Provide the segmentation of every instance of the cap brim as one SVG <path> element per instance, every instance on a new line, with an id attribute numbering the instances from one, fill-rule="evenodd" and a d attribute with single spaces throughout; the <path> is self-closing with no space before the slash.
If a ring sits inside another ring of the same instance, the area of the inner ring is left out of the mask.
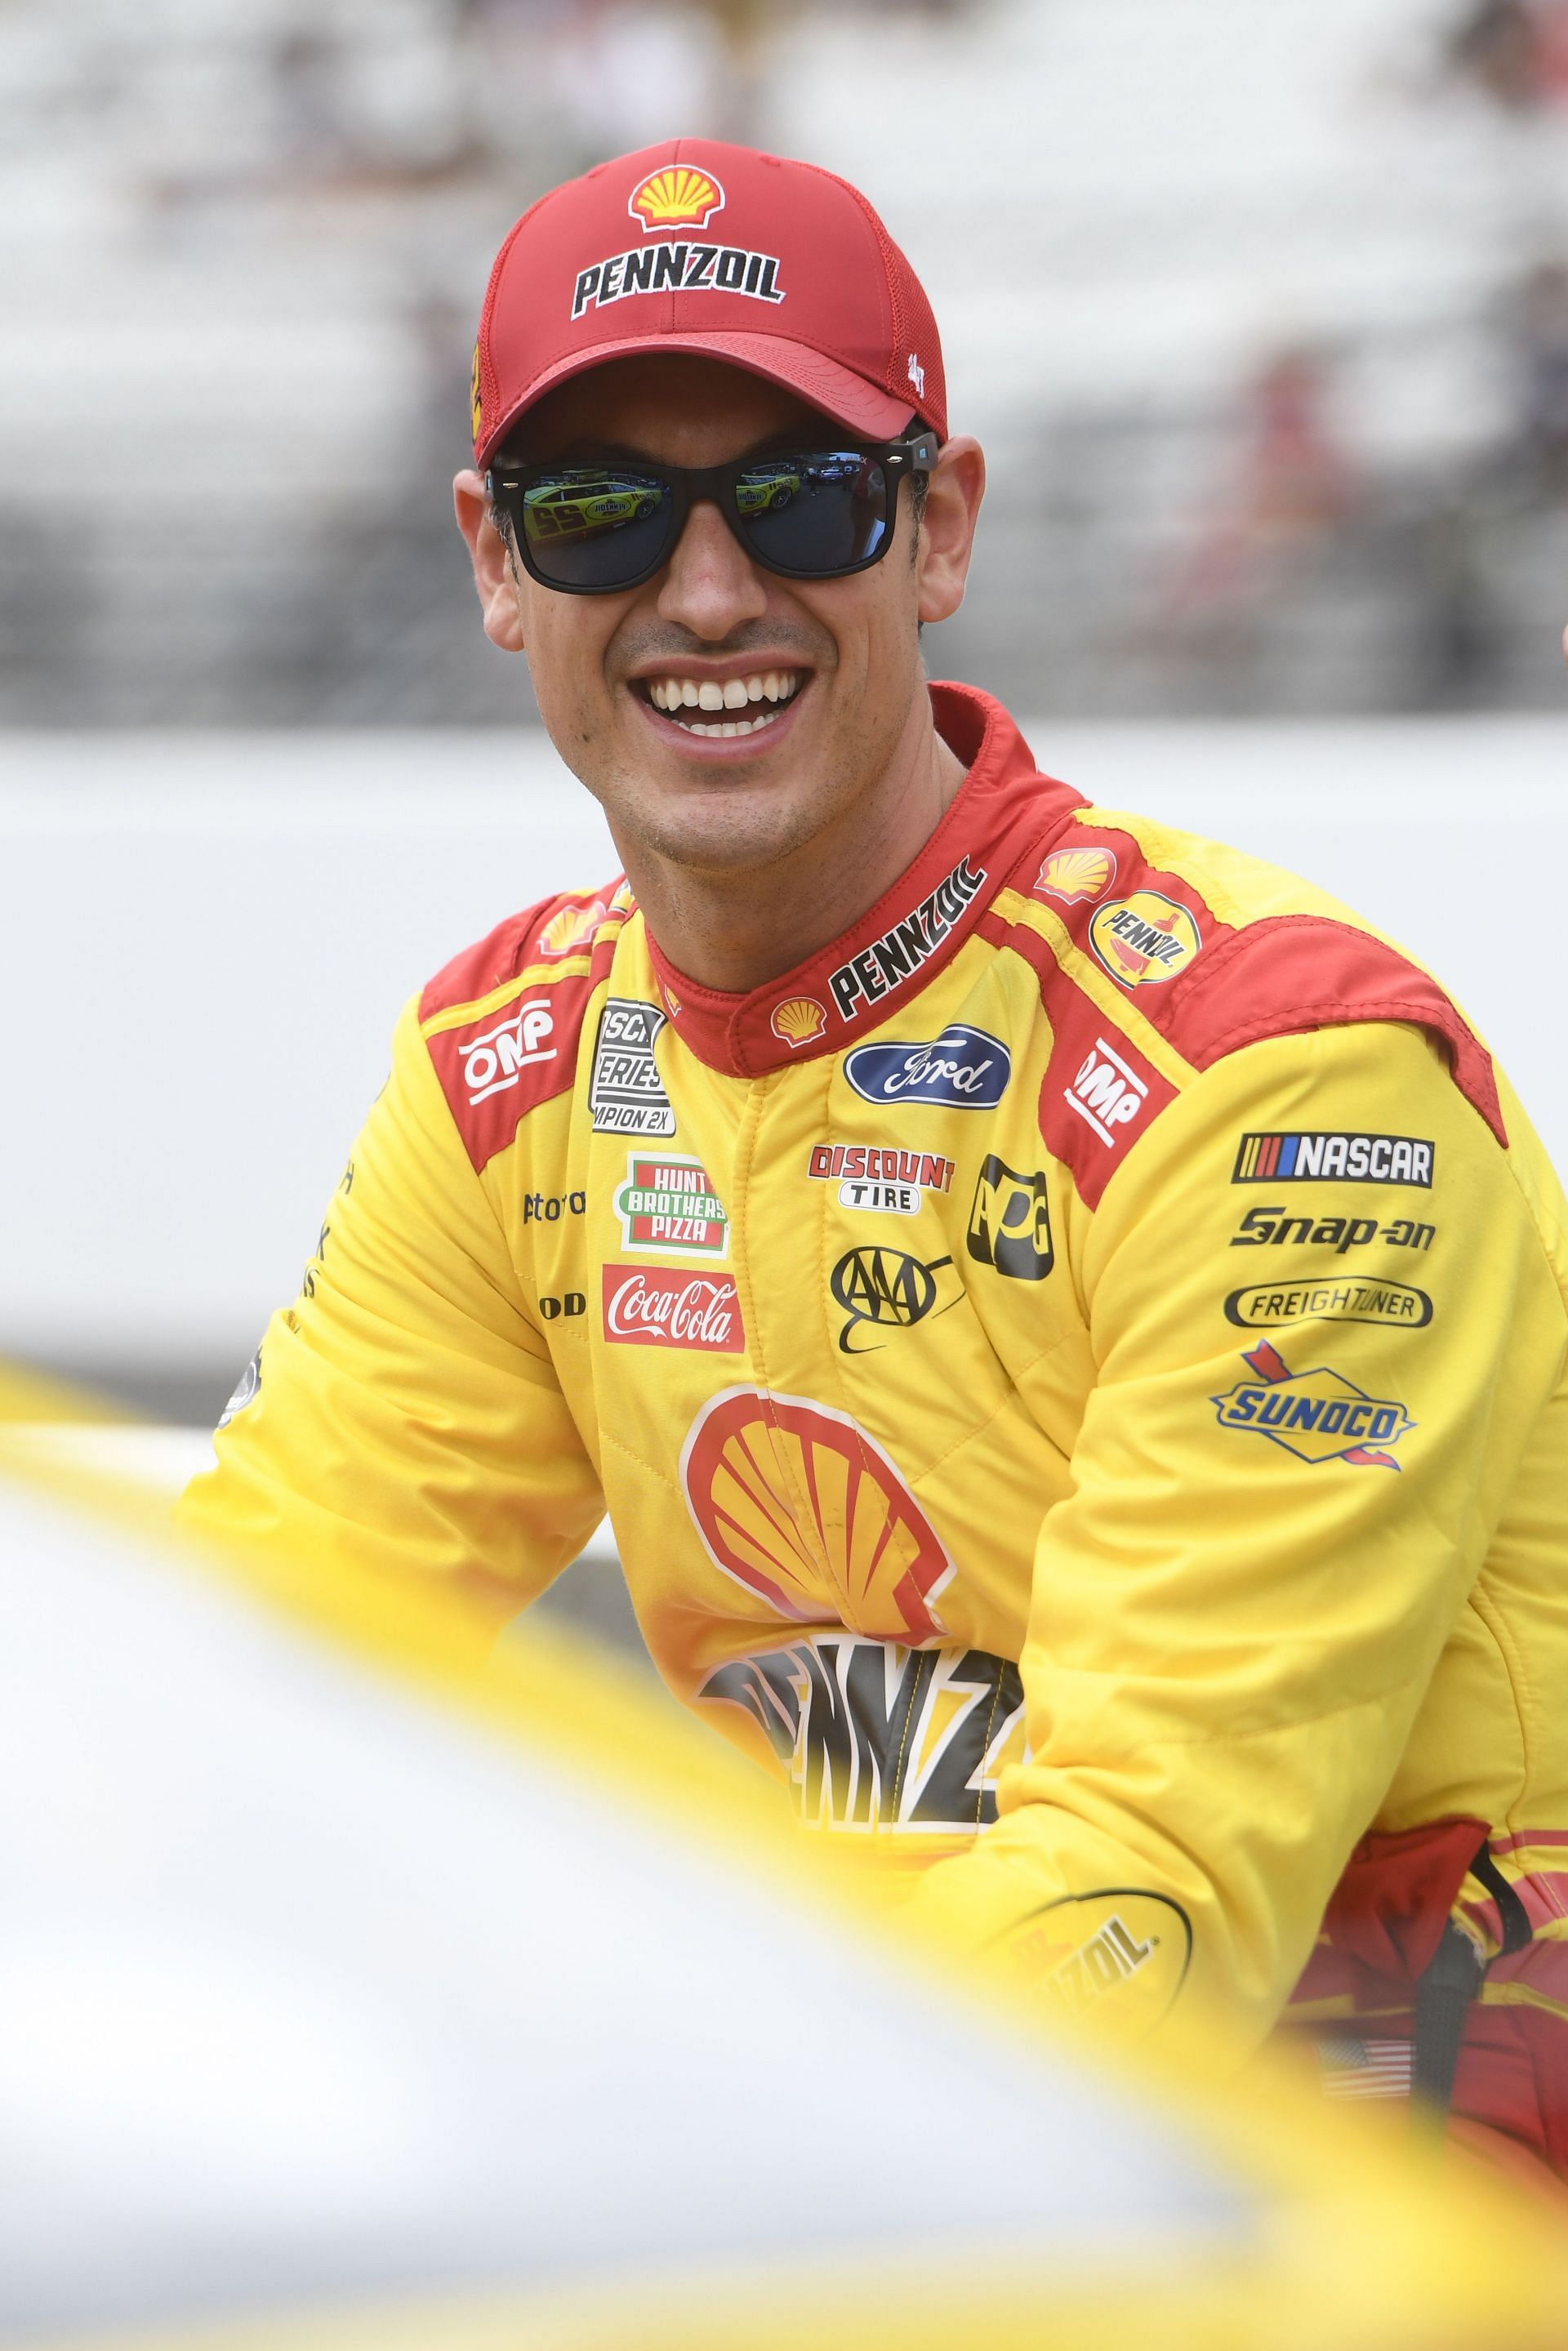
<path id="1" fill-rule="evenodd" d="M 593 345 L 560 361 L 536 380 L 485 437 L 477 451 L 479 464 L 486 464 L 499 443 L 530 408 L 559 385 L 613 360 L 653 353 L 670 353 L 710 358 L 735 366 L 789 390 L 864 440 L 890 440 L 899 436 L 920 406 L 916 398 L 893 395 L 821 352 L 775 335 L 695 329 L 677 332 L 655 332 Z"/>

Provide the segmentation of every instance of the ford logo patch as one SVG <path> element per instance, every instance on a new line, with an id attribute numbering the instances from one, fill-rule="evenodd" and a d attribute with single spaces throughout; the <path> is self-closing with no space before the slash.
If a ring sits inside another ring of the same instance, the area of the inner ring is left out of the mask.
<path id="1" fill-rule="evenodd" d="M 864 1045 L 848 1054 L 843 1072 L 857 1093 L 874 1104 L 919 1102 L 979 1109 L 994 1108 L 999 1102 L 1010 1079 L 1010 1056 L 1005 1044 L 988 1033 L 963 1023 L 953 1023 L 933 1042 L 913 1043 L 903 1041 Z"/>

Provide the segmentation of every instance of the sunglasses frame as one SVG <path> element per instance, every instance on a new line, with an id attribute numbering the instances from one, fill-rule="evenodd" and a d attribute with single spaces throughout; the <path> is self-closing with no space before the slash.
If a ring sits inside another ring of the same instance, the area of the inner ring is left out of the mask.
<path id="1" fill-rule="evenodd" d="M 485 477 L 491 506 L 507 517 L 513 545 L 532 579 L 553 592 L 576 595 L 620 594 L 641 586 L 664 568 L 677 549 L 694 503 L 714 503 L 749 559 L 776 576 L 810 580 L 851 577 L 883 559 L 896 535 L 899 482 L 929 476 L 937 461 L 939 444 L 936 432 L 924 428 L 893 442 L 865 444 L 848 436 L 842 452 L 829 444 L 779 452 L 779 459 L 853 454 L 883 466 L 890 485 L 888 527 L 881 545 L 857 562 L 823 570 L 801 569 L 769 561 L 747 535 L 747 525 L 737 506 L 736 492 L 743 475 L 776 460 L 752 455 L 702 468 L 684 468 L 643 459 L 625 460 L 625 471 L 653 478 L 673 492 L 669 536 L 657 559 L 626 579 L 601 587 L 549 579 L 530 558 L 523 521 L 523 500 L 528 489 L 550 475 L 580 469 L 559 464 L 515 465 L 494 462 Z"/>

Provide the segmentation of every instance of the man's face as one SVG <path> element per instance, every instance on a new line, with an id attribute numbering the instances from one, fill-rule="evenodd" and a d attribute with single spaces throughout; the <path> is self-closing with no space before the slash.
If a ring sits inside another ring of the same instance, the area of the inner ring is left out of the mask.
<path id="1" fill-rule="evenodd" d="M 714 506 L 695 505 L 669 563 L 643 587 L 598 596 L 564 595 L 539 585 L 494 545 L 494 527 L 465 514 L 491 636 L 526 649 L 541 712 L 559 753 L 602 805 L 623 856 L 633 844 L 677 866 L 711 871 L 765 868 L 855 817 L 888 770 L 924 682 L 915 633 L 920 617 L 939 617 L 922 590 L 926 551 L 904 485 L 891 550 L 869 569 L 838 580 L 786 580 L 754 563 Z M 643 458 L 691 468 L 780 451 L 853 445 L 855 437 L 783 390 L 722 363 L 673 354 L 607 362 L 547 396 L 528 416 L 524 455 L 535 463 Z"/>

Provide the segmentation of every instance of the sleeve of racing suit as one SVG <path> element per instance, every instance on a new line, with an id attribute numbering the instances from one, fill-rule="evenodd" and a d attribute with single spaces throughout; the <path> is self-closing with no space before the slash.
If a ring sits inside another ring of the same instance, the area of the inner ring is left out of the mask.
<path id="1" fill-rule="evenodd" d="M 262 1341 L 254 1393 L 216 1436 L 217 1466 L 188 1488 L 178 1514 L 191 1531 L 273 1541 L 385 1571 L 449 1578 L 500 1622 L 537 1594 L 580 1550 L 603 1510 L 598 1479 L 559 1389 L 543 1337 L 529 1317 L 502 1228 L 455 1131 L 411 1005 L 396 1029 L 392 1073 L 356 1143 L 295 1305 L 274 1315 Z"/>
<path id="2" fill-rule="evenodd" d="M 1072 1457 L 1074 1490 L 1043 1520 L 1022 1661 L 1029 1755 L 1000 1782 L 998 1819 L 968 1853 L 934 1866 L 914 1899 L 971 1947 L 998 1944 L 1032 1986 L 1128 2032 L 1146 2030 L 1186 1989 L 1252 2042 L 1270 2029 L 1299 1976 L 1340 1870 L 1387 1792 L 1443 1645 L 1476 1578 L 1527 1437 L 1560 1373 L 1565 1340 L 1561 1298 L 1507 1155 L 1421 1031 L 1385 1024 L 1338 1028 L 1255 1044 L 1198 1076 L 1132 1154 L 1072 1241 L 1098 1371 Z M 1425 1138 L 1434 1145 L 1430 1188 L 1360 1181 L 1240 1181 L 1241 1142 L 1303 1128 Z M 1255 1207 L 1338 1231 L 1319 1245 L 1237 1245 L 1242 1217 Z M 1338 1246 L 1357 1218 L 1354 1253 Z"/>

